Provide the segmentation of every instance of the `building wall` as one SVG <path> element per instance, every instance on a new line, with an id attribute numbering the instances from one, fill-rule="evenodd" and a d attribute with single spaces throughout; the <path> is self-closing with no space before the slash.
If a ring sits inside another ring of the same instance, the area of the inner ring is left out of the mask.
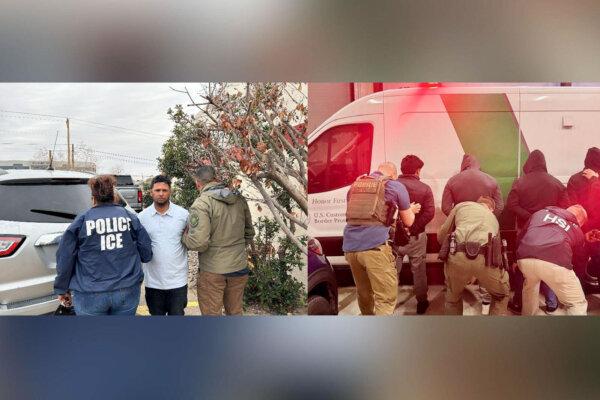
<path id="1" fill-rule="evenodd" d="M 308 83 L 308 127 L 307 132 L 310 133 L 329 117 L 345 105 L 351 102 L 351 84 L 345 82 L 340 83 Z"/>

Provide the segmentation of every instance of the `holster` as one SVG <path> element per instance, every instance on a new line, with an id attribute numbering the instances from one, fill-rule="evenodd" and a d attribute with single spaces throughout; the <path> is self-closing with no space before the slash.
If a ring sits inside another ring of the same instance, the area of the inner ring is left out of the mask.
<path id="1" fill-rule="evenodd" d="M 502 242 L 502 241 L 499 235 L 495 236 L 492 240 L 493 255 L 492 264 L 493 267 L 502 268 L 503 266 Z"/>
<path id="2" fill-rule="evenodd" d="M 386 202 L 386 208 L 387 206 L 385 225 L 388 226 L 392 226 L 394 223 L 395 216 L 397 211 L 397 207 L 395 203 L 391 202 Z M 401 223 L 400 219 L 398 218 L 399 222 Z"/>
<path id="3" fill-rule="evenodd" d="M 440 249 L 438 253 L 438 259 L 443 262 L 447 261 L 450 254 L 450 244 L 452 239 L 452 235 L 447 235 L 445 239 L 442 243 Z"/>
<path id="4" fill-rule="evenodd" d="M 393 242 L 395 246 L 404 246 L 408 244 L 410 239 L 405 229 L 405 227 L 400 218 L 399 218 L 396 224 L 395 229 L 394 235 Z"/>
<path id="5" fill-rule="evenodd" d="M 503 268 L 503 256 L 502 241 L 500 235 L 492 237 L 491 232 L 488 237 L 488 244 L 487 242 L 485 265 L 489 267 L 499 268 Z"/>
<path id="6" fill-rule="evenodd" d="M 465 242 L 464 245 L 464 250 L 465 254 L 468 259 L 473 260 L 479 255 L 481 254 L 481 244 L 477 242 Z"/>

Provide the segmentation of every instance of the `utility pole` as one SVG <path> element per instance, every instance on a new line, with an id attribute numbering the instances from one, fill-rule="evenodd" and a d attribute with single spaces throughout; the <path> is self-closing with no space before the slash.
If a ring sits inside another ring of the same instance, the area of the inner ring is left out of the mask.
<path id="1" fill-rule="evenodd" d="M 74 148 L 74 144 L 72 144 L 71 147 L 71 165 L 72 169 L 75 169 L 75 161 Z"/>
<path id="2" fill-rule="evenodd" d="M 67 118 L 66 117 L 67 137 L 67 163 L 68 169 L 72 169 L 71 158 L 71 147 L 70 132 L 70 128 L 69 119 Z"/>

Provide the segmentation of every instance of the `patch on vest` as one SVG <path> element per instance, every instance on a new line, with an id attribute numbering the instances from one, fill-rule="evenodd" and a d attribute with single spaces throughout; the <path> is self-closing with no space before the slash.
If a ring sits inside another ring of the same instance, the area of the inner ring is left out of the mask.
<path id="1" fill-rule="evenodd" d="M 199 222 L 199 218 L 197 214 L 191 214 L 190 219 L 190 226 L 194 228 L 197 227 L 197 226 Z"/>

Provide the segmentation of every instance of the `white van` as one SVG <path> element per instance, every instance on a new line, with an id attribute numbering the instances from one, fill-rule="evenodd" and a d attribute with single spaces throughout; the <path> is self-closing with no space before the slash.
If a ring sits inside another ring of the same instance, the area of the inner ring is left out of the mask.
<path id="1" fill-rule="evenodd" d="M 361 98 L 339 110 L 309 135 L 309 175 L 308 192 L 310 221 L 309 235 L 318 239 L 333 266 L 346 264 L 342 250 L 342 235 L 345 224 L 346 197 L 349 187 L 357 176 L 371 172 L 383 161 L 393 161 L 399 168 L 401 159 L 408 154 L 415 154 L 425 162 L 420 178 L 433 189 L 436 208 L 435 219 L 426 227 L 429 238 L 428 252 L 437 249 L 435 233 L 445 218 L 440 209 L 441 197 L 446 181 L 458 171 L 464 153 L 474 154 L 481 163 L 481 169 L 497 179 L 501 187 L 505 200 L 514 178 L 522 173 L 522 166 L 530 151 L 539 148 L 545 155 L 549 172 L 565 184 L 573 173 L 581 170 L 588 147 L 600 146 L 600 88 L 582 87 L 514 87 L 456 87 L 418 88 L 387 90 Z M 503 230 L 513 229 L 514 225 L 510 219 L 505 218 L 501 223 Z M 435 260 L 434 254 L 428 254 L 428 261 Z"/>

